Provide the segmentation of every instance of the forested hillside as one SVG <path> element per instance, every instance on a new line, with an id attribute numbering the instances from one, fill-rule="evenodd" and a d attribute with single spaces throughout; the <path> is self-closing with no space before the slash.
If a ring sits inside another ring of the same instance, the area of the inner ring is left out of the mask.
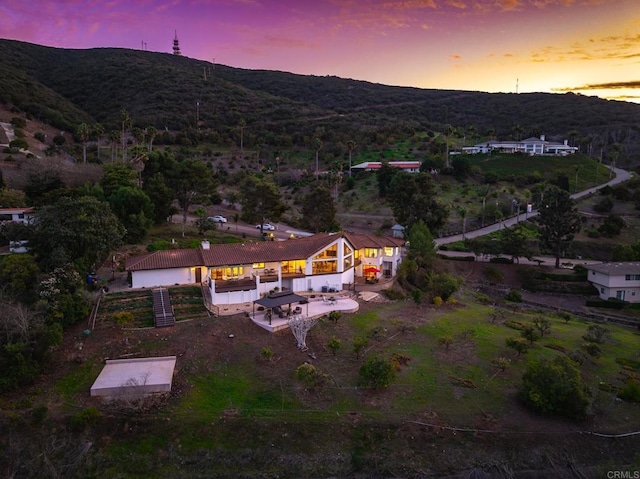
<path id="1" fill-rule="evenodd" d="M 549 139 L 569 140 L 591 154 L 616 146 L 628 158 L 640 151 L 640 105 L 571 94 L 493 94 L 478 92 L 394 87 L 334 77 L 306 76 L 274 71 L 239 69 L 183 57 L 145 51 L 106 48 L 85 50 L 59 49 L 0 39 L 0 100 L 60 129 L 74 130 L 80 122 L 100 122 L 108 128 L 118 125 L 120 111 L 125 108 L 138 126 L 154 125 L 158 129 L 180 130 L 193 127 L 214 132 L 214 142 L 229 143 L 241 122 L 247 125 L 248 140 L 272 146 L 308 145 L 313 137 L 321 137 L 326 144 L 356 139 L 362 146 L 379 135 L 396 137 L 420 131 L 444 131 L 448 126 L 457 136 L 470 140 L 484 136 L 502 139 L 544 135 Z"/>

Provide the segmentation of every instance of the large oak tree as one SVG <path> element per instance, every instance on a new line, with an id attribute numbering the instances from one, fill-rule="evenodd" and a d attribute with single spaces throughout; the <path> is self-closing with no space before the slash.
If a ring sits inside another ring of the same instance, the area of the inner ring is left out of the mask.
<path id="1" fill-rule="evenodd" d="M 116 216 L 112 212 L 108 203 L 99 201 L 96 197 L 83 196 L 78 198 L 61 197 L 54 204 L 43 206 L 37 211 L 33 234 L 30 245 L 42 269 L 49 270 L 72 263 L 83 273 L 89 272 L 96 267 L 116 248 L 120 245 L 126 231 Z"/>

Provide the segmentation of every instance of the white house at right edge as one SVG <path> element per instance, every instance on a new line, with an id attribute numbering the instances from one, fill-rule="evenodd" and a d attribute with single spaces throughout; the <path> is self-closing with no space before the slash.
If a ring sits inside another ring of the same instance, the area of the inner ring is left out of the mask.
<path id="1" fill-rule="evenodd" d="M 491 141 L 480 143 L 470 147 L 465 147 L 461 149 L 468 154 L 486 154 L 494 152 L 505 153 L 524 153 L 532 156 L 539 155 L 564 156 L 578 152 L 578 148 L 573 146 L 569 146 L 567 139 L 562 143 L 547 141 L 544 135 L 539 138 L 532 137 L 519 141 Z"/>
<path id="2" fill-rule="evenodd" d="M 616 263 L 608 263 L 589 265 L 585 265 L 588 272 L 588 280 L 597 288 L 600 298 L 605 299 L 614 298 L 632 303 L 636 303 L 640 302 L 640 262 L 620 262 Z"/>

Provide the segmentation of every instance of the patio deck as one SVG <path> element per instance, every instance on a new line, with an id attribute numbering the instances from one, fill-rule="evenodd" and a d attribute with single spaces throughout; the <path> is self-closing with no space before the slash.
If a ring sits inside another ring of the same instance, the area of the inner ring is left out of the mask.
<path id="1" fill-rule="evenodd" d="M 309 303 L 300 305 L 303 315 L 314 318 L 320 317 L 328 314 L 332 311 L 339 311 L 345 313 L 350 313 L 358 311 L 359 307 L 359 303 L 349 297 L 335 295 L 336 299 L 335 303 L 323 302 L 322 297 L 310 299 Z M 271 324 L 265 317 L 266 311 L 260 311 L 250 312 L 249 316 L 254 323 L 270 332 L 274 332 L 289 328 L 288 321 L 289 318 L 280 318 L 276 316 L 272 317 Z M 333 295 L 325 295 L 327 299 Z"/>

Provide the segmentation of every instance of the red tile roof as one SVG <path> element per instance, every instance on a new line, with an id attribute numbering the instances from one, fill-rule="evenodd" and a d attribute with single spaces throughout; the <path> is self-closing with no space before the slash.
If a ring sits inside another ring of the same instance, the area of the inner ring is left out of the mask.
<path id="1" fill-rule="evenodd" d="M 202 265 L 203 261 L 200 253 L 200 249 L 178 249 L 174 250 L 169 250 L 157 251 L 144 255 L 126 258 L 125 270 L 129 271 L 135 271 L 178 268 Z"/>
<path id="2" fill-rule="evenodd" d="M 343 236 L 339 234 L 318 234 L 310 237 L 278 241 L 262 241 L 237 244 L 226 244 L 216 245 L 207 250 L 202 250 L 205 265 L 209 267 L 289 260 L 304 260 Z"/>
<path id="3" fill-rule="evenodd" d="M 343 236 L 355 249 L 368 248 L 378 248 L 400 246 L 404 245 L 404 240 L 396 238 L 348 233 L 328 234 L 324 233 L 302 238 L 293 239 L 282 241 L 261 241 L 240 243 L 211 245 L 209 249 L 200 248 L 159 251 L 140 256 L 127 258 L 126 263 L 126 271 L 134 271 L 179 268 L 198 266 L 216 267 L 293 260 L 305 260 Z"/>
<path id="4" fill-rule="evenodd" d="M 369 248 L 399 247 L 405 245 L 405 240 L 400 238 L 387 237 L 383 237 L 371 235 L 351 233 L 348 232 L 344 235 L 347 239 L 356 249 Z"/>

